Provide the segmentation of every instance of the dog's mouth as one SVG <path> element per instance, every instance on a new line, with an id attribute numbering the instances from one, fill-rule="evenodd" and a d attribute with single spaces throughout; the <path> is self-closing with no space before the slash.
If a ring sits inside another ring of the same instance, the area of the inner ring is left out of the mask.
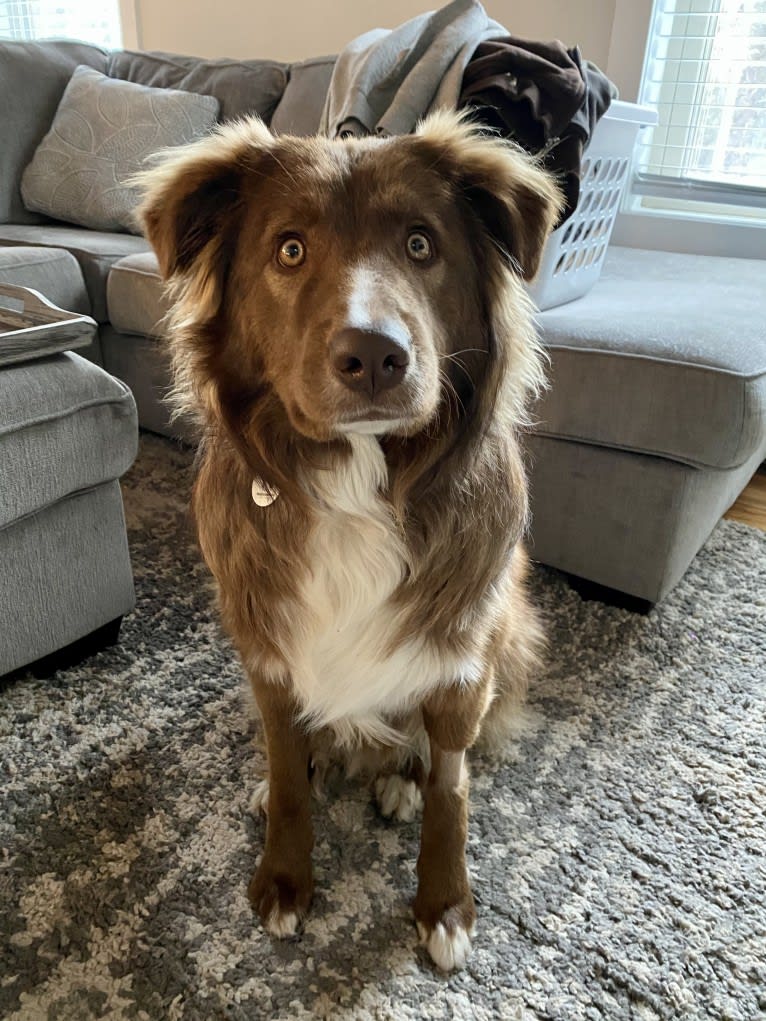
<path id="1" fill-rule="evenodd" d="M 351 434 L 366 435 L 383 435 L 393 433 L 406 432 L 413 423 L 413 419 L 398 413 L 387 414 L 381 411 L 372 411 L 364 415 L 343 420 L 336 424 L 337 431 L 345 435 Z"/>
<path id="2" fill-rule="evenodd" d="M 423 418 L 416 411 L 404 408 L 380 407 L 371 406 L 364 409 L 333 409 L 333 413 L 313 414 L 298 401 L 293 401 L 286 405 L 293 424 L 299 431 L 312 438 L 324 442 L 341 437 L 356 435 L 364 436 L 409 435 L 423 426 Z"/>
<path id="3" fill-rule="evenodd" d="M 336 395 L 335 406 L 328 418 L 332 423 L 331 429 L 337 435 L 411 435 L 423 429 L 436 411 L 436 402 L 427 399 L 417 381 L 399 388 L 401 392 L 371 400 L 360 399 L 359 395 Z"/>

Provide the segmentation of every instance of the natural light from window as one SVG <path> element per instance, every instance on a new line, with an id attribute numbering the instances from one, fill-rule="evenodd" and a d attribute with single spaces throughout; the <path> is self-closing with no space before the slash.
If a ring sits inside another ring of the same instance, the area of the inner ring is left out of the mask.
<path id="1" fill-rule="evenodd" d="M 740 0 L 726 0 L 715 20 L 715 29 L 707 71 L 707 79 L 701 88 L 701 115 L 691 139 L 689 163 L 706 179 L 728 181 L 735 184 L 766 187 L 766 0 L 753 5 L 754 11 L 746 11 Z"/>
<path id="2" fill-rule="evenodd" d="M 0 0 L 0 38 L 21 40 L 26 39 L 64 38 L 80 40 L 108 48 L 119 48 L 122 44 L 122 37 L 119 13 L 119 0 Z"/>
<path id="3" fill-rule="evenodd" d="M 642 85 L 640 101 L 658 108 L 659 125 L 645 134 L 639 155 L 634 192 L 645 197 L 644 206 L 662 206 L 665 201 L 694 201 L 750 207 L 762 216 L 766 201 L 766 0 L 656 0 Z"/>

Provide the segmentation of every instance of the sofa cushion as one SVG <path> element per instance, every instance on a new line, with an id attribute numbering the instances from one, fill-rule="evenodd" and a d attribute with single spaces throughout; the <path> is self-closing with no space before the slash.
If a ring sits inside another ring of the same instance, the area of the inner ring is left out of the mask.
<path id="1" fill-rule="evenodd" d="M 755 450 L 766 432 L 766 261 L 697 256 L 611 247 L 599 282 L 587 296 L 538 315 L 544 341 L 551 357 L 551 387 L 535 409 L 539 433 L 670 458 L 693 465 L 727 469 L 744 464 Z"/>
<path id="2" fill-rule="evenodd" d="M 89 315 L 91 310 L 90 302 L 80 266 L 72 254 L 60 248 L 7 247 L 0 249 L 0 283 L 29 287 L 38 291 L 60 308 L 80 314 Z"/>
<path id="3" fill-rule="evenodd" d="M 28 211 L 23 204 L 19 188 L 23 169 L 30 161 L 40 141 L 49 128 L 63 93 L 77 65 L 87 65 L 103 72 L 107 66 L 107 53 L 96 47 L 74 42 L 16 42 L 0 41 L 0 96 L 2 100 L 2 115 L 0 119 L 0 223 L 38 223 L 43 219 L 39 214 Z"/>
<path id="4" fill-rule="evenodd" d="M 321 115 L 335 63 L 337 57 L 331 56 L 312 59 L 291 65 L 287 86 L 271 120 L 271 128 L 275 133 L 308 136 L 317 133 Z"/>
<path id="5" fill-rule="evenodd" d="M 0 225 L 0 246 L 39 246 L 65 249 L 73 254 L 80 265 L 91 302 L 91 314 L 99 323 L 107 320 L 106 294 L 106 281 L 112 264 L 126 255 L 149 250 L 150 246 L 144 238 L 122 233 L 108 233 L 53 223 L 35 225 Z"/>
<path id="6" fill-rule="evenodd" d="M 120 477 L 135 459 L 137 444 L 136 405 L 128 387 L 73 352 L 5 367 L 0 372 L 0 459 L 3 481 L 0 491 L 0 529 L 71 494 Z M 54 464 L 56 470 L 42 470 Z"/>
<path id="7" fill-rule="evenodd" d="M 227 120 L 257 113 L 268 123 L 287 83 L 287 65 L 269 60 L 239 60 L 223 59 L 209 60 L 160 52 L 138 52 L 126 50 L 111 53 L 108 72 L 111 77 L 154 87 L 171 88 L 215 97 L 220 103 L 220 120 Z"/>
<path id="8" fill-rule="evenodd" d="M 537 431 L 550 436 L 667 457 L 693 465 L 726 468 L 744 464 L 765 436 L 766 418 L 766 262 L 677 255 L 612 248 L 600 283 L 583 299 L 540 314 L 539 321 L 551 362 L 551 386 L 536 407 Z M 125 257 L 113 266 L 108 285 L 108 311 L 111 324 L 121 333 L 156 337 L 167 308 L 155 255 L 148 252 Z M 700 294 L 712 294 L 714 309 L 699 316 Z"/>
<path id="9" fill-rule="evenodd" d="M 109 275 L 107 286 L 107 307 L 109 323 L 120 333 L 133 334 L 148 337 L 157 337 L 161 332 L 160 324 L 168 308 L 155 254 L 150 251 L 125 257 L 114 264 Z"/>
<path id="10" fill-rule="evenodd" d="M 145 168 L 147 159 L 161 150 L 188 144 L 210 131 L 216 123 L 219 105 L 215 98 L 172 89 L 154 88 L 112 79 L 91 68 L 78 66 L 65 90 L 51 126 L 22 175 L 21 192 L 27 208 L 59 220 L 99 230 L 141 232 L 133 213 L 141 197 L 137 188 L 129 183 L 134 175 Z"/>

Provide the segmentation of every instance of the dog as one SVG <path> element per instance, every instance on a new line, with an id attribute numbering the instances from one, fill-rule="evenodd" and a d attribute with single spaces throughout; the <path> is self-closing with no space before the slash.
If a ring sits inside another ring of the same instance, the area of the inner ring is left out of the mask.
<path id="1" fill-rule="evenodd" d="M 203 429 L 192 506 L 202 552 L 215 579 L 222 619 L 239 652 L 262 718 L 268 761 L 265 851 L 248 889 L 251 901 L 268 932 L 282 938 L 296 933 L 312 901 L 311 772 L 324 762 L 340 760 L 371 771 L 384 814 L 411 819 L 422 800 L 423 815 L 414 912 L 420 937 L 436 965 L 446 971 L 464 965 L 477 915 L 465 865 L 468 812 L 467 752 L 481 734 L 501 737 L 540 654 L 542 630 L 525 590 L 527 494 L 519 437 L 531 399 L 544 383 L 543 362 L 524 281 L 533 277 L 563 201 L 555 181 L 518 147 L 482 133 L 459 114 L 438 112 L 405 137 L 338 140 L 273 136 L 258 118 L 236 122 L 181 150 L 174 150 L 142 177 L 141 223 L 156 252 L 170 300 L 168 327 L 177 411 L 194 414 Z"/>

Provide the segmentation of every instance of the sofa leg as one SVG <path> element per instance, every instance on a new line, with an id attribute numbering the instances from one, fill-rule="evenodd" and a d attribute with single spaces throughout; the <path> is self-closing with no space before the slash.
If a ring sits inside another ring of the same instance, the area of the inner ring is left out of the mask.
<path id="1" fill-rule="evenodd" d="M 38 679 L 48 678 L 58 671 L 68 669 L 75 666 L 96 653 L 117 643 L 122 620 L 121 616 L 103 625 L 92 632 L 59 650 L 32 663 L 25 669 Z"/>

